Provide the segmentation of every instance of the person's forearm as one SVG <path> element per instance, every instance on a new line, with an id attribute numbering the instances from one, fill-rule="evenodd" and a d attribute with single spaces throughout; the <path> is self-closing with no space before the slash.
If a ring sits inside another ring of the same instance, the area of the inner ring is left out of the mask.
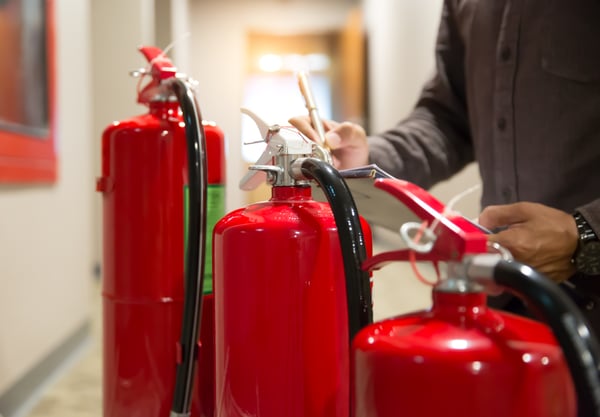
<path id="1" fill-rule="evenodd" d="M 376 163 L 393 175 L 415 183 L 426 188 L 456 173 L 474 158 L 465 96 L 464 46 L 454 19 L 453 3 L 446 1 L 444 5 L 436 46 L 436 74 L 425 86 L 414 110 L 408 117 L 393 128 L 369 137 L 369 154 L 371 163 Z"/>
<path id="2" fill-rule="evenodd" d="M 446 179 L 459 171 L 467 164 L 473 161 L 473 150 L 469 137 L 468 130 L 461 123 L 460 118 L 438 104 L 430 102 L 417 107 L 409 117 L 393 128 L 377 135 L 369 136 L 369 155 L 371 163 L 375 163 L 394 176 L 413 182 L 427 189 L 439 181 Z"/>

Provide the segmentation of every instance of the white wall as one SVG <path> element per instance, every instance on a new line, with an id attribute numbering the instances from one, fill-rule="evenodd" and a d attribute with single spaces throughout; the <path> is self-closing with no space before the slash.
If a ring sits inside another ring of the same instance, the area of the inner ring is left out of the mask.
<path id="1" fill-rule="evenodd" d="M 92 217 L 92 203 L 94 184 L 91 164 L 93 141 L 91 130 L 90 48 L 89 33 L 90 0 L 55 0 L 56 16 L 57 115 L 56 138 L 58 142 L 58 181 L 52 185 L 30 186 L 0 186 L 0 395 L 85 322 L 89 315 L 90 285 L 92 277 L 92 242 L 93 238 Z"/>

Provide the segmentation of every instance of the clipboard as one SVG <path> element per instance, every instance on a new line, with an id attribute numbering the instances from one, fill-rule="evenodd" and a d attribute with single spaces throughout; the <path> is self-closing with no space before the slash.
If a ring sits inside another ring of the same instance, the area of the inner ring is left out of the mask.
<path id="1" fill-rule="evenodd" d="M 373 163 L 365 166 L 339 171 L 346 182 L 351 192 L 359 213 L 366 221 L 373 225 L 376 225 L 397 233 L 403 224 L 409 222 L 421 222 L 421 220 L 416 214 L 400 201 L 390 194 L 373 186 L 375 180 L 382 178 L 397 179 Z M 313 198 L 318 201 L 326 201 L 326 197 L 318 185 L 313 184 Z"/>

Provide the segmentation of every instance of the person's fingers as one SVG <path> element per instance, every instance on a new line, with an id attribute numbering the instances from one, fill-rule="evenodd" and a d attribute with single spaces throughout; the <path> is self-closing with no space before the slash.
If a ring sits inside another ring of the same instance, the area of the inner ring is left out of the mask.
<path id="1" fill-rule="evenodd" d="M 537 269 L 557 282 L 567 278 L 575 271 L 571 261 L 572 256 L 577 246 L 578 237 L 576 224 L 572 216 L 565 212 L 536 203 L 526 202 L 522 202 L 513 204 L 487 207 L 482 213 L 479 219 L 481 225 L 491 229 L 506 227 L 502 231 L 489 235 L 488 239 L 499 244 L 509 250 L 516 259 Z"/>
<path id="2" fill-rule="evenodd" d="M 481 213 L 478 220 L 481 225 L 491 230 L 501 227 L 521 222 L 527 219 L 528 217 L 526 208 L 520 202 L 515 204 L 490 206 L 486 207 Z"/>
<path id="3" fill-rule="evenodd" d="M 341 137 L 340 136 L 337 132 L 336 130 L 331 130 L 325 133 L 325 139 L 327 146 L 333 150 L 333 149 L 337 149 L 340 145 L 342 141 Z"/>
<path id="4" fill-rule="evenodd" d="M 339 147 L 344 139 L 341 138 L 351 137 L 352 131 L 352 124 L 347 122 L 341 123 L 331 120 L 322 120 L 325 133 L 325 139 L 326 143 L 331 149 L 335 149 Z M 310 118 L 307 116 L 296 116 L 289 119 L 289 123 L 300 131 L 304 135 L 310 139 L 318 143 L 320 139 L 316 130 L 312 125 Z"/>
<path id="5" fill-rule="evenodd" d="M 324 120 L 325 140 L 325 145 L 330 149 L 334 164 L 338 169 L 346 169 L 368 164 L 368 147 L 365 130 L 359 125 L 348 121 L 340 123 L 330 120 Z M 316 130 L 312 127 L 310 119 L 306 116 L 297 116 L 289 119 L 289 122 L 301 133 L 316 142 L 320 143 Z"/>
<path id="6" fill-rule="evenodd" d="M 355 123 L 347 122 L 337 123 L 335 124 L 337 125 L 327 132 L 325 136 L 327 143 L 330 148 L 335 149 L 342 145 L 345 147 L 354 147 L 363 145 L 366 135 L 363 128 Z"/>
<path id="7" fill-rule="evenodd" d="M 322 121 L 325 131 L 328 131 L 337 128 L 340 124 L 340 123 L 333 120 L 329 120 L 326 119 L 322 120 Z"/>
<path id="8" fill-rule="evenodd" d="M 289 119 L 289 123 L 297 129 L 304 135 L 310 139 L 314 141 L 318 141 L 319 139 L 317 131 L 314 129 L 308 116 L 296 116 Z"/>

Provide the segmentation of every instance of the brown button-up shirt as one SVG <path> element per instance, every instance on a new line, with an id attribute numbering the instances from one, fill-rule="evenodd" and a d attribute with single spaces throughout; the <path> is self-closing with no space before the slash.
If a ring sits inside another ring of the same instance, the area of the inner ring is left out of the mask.
<path id="1" fill-rule="evenodd" d="M 437 75 L 425 86 L 413 113 L 392 129 L 369 138 L 371 161 L 394 175 L 427 187 L 454 174 L 474 159 L 478 162 L 483 183 L 482 206 L 523 201 L 537 202 L 570 212 L 579 209 L 598 234 L 600 226 L 600 0 L 446 0 L 436 46 Z"/>

